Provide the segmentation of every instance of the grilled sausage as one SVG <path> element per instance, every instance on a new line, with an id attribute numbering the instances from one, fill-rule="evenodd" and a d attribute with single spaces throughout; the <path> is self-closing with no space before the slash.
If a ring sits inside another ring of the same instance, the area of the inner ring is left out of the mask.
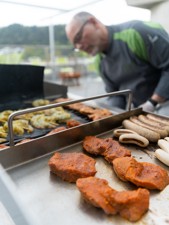
<path id="1" fill-rule="evenodd" d="M 119 142 L 124 143 L 135 144 L 141 147 L 145 147 L 148 146 L 149 142 L 146 138 L 138 134 L 133 134 L 129 133 L 131 134 L 124 134 L 120 135 L 119 140 Z"/>
<path id="2" fill-rule="evenodd" d="M 160 135 L 158 133 L 146 128 L 140 126 L 136 124 L 131 121 L 126 119 L 126 121 L 125 119 L 122 123 L 123 125 L 126 129 L 130 129 L 136 132 L 142 136 L 146 138 L 151 142 L 156 142 L 160 139 Z"/>
<path id="3" fill-rule="evenodd" d="M 145 123 L 138 119 L 139 118 L 135 116 L 132 116 L 131 118 L 130 116 L 130 120 L 136 124 L 149 129 L 154 131 L 160 134 L 160 138 L 164 138 L 164 137 L 168 136 L 168 132 L 164 129 L 161 129 L 157 127 L 151 125 L 151 126 L 147 123 Z"/>
<path id="4" fill-rule="evenodd" d="M 133 133 L 138 134 L 136 132 L 128 129 L 116 129 L 113 131 L 113 135 L 116 137 L 118 137 L 123 134 L 135 134 Z"/>

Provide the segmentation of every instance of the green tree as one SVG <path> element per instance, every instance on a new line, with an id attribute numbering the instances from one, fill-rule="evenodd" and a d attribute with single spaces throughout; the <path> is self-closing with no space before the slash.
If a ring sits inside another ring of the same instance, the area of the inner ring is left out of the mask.
<path id="1" fill-rule="evenodd" d="M 22 54 L 22 58 L 23 60 L 27 60 L 32 57 L 38 57 L 42 59 L 43 60 L 44 60 L 48 61 L 49 59 L 49 55 L 47 51 L 46 52 L 46 47 L 42 46 L 35 46 L 37 47 L 31 46 L 26 46 L 23 53 Z"/>
<path id="2" fill-rule="evenodd" d="M 30 26 L 32 27 L 25 26 L 18 24 L 13 24 L 11 25 L 6 27 L 0 28 L 0 44 L 3 45 L 48 45 L 49 43 L 49 27 L 45 26 L 46 27 Z M 65 25 L 58 25 L 54 26 L 54 31 L 55 43 L 58 44 L 63 45 L 61 44 L 67 45 L 68 43 L 68 41 L 65 32 Z"/>

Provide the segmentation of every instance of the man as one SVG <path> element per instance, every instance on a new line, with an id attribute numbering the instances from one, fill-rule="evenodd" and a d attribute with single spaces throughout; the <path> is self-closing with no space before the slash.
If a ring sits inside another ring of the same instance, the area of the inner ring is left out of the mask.
<path id="1" fill-rule="evenodd" d="M 127 89 L 131 89 L 133 93 L 133 103 L 134 107 L 142 106 L 145 111 L 156 112 L 160 114 L 169 115 L 169 89 L 169 37 L 167 33 L 159 24 L 151 22 L 136 21 L 132 21 L 117 25 L 110 26 L 106 26 L 90 13 L 86 12 L 80 12 L 75 15 L 66 27 L 66 33 L 68 38 L 75 48 L 84 51 L 93 56 L 99 55 L 99 68 L 106 87 L 106 91 L 109 92 L 117 91 Z M 109 97 L 109 105 L 125 109 L 126 105 L 126 100 L 124 96 Z"/>

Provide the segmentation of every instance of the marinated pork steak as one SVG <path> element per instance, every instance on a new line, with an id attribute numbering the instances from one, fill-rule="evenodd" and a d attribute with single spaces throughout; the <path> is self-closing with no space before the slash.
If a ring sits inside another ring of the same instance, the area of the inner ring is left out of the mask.
<path id="1" fill-rule="evenodd" d="M 119 192 L 111 188 L 106 180 L 94 177 L 90 177 L 86 178 L 81 178 L 77 180 L 76 184 L 84 199 L 89 203 L 96 207 L 101 208 L 103 209 L 106 214 L 112 215 L 119 214 L 124 218 L 128 220 L 133 222 L 139 220 L 147 211 L 149 207 L 149 191 L 146 189 L 140 188 L 136 190 L 132 191 L 123 191 Z"/>
<path id="2" fill-rule="evenodd" d="M 110 163 L 112 163 L 115 158 L 122 157 L 131 156 L 131 151 L 119 144 L 119 142 L 110 138 L 101 139 L 94 136 L 86 136 L 83 142 L 83 147 L 88 153 L 96 155 L 100 155 L 104 156 L 106 160 Z"/>
<path id="3" fill-rule="evenodd" d="M 113 205 L 112 206 L 108 200 L 108 196 L 112 195 L 115 191 L 110 186 L 109 188 L 108 182 L 104 179 L 102 179 L 94 177 L 94 180 L 93 177 L 89 177 L 87 178 L 81 178 L 76 181 L 76 185 L 85 200 L 95 206 L 95 207 L 102 208 L 106 214 L 110 214 L 113 215 L 117 214 L 117 210 Z"/>
<path id="4" fill-rule="evenodd" d="M 140 162 L 136 161 L 133 157 L 124 157 L 120 158 L 116 158 L 113 162 L 113 167 L 115 172 L 120 179 L 124 181 L 129 181 L 133 183 L 137 186 L 139 187 L 143 187 L 149 189 L 154 189 L 163 190 L 169 183 L 169 177 L 167 171 L 161 167 L 152 163 L 144 162 Z"/>
<path id="5" fill-rule="evenodd" d="M 50 159 L 48 163 L 48 164 L 50 168 L 51 172 L 55 174 L 64 180 L 70 182 L 77 182 L 75 181 L 79 178 L 83 178 L 96 175 L 97 170 L 96 172 L 95 165 L 96 161 L 92 158 L 82 153 L 62 153 L 56 152 Z"/>
<path id="6" fill-rule="evenodd" d="M 102 155 L 104 151 L 104 149 L 101 149 L 102 143 L 103 143 L 103 139 L 98 138 L 94 136 L 86 136 L 83 141 L 83 146 L 84 150 L 85 150 L 89 153 L 95 155 Z"/>
<path id="7" fill-rule="evenodd" d="M 131 156 L 131 151 L 121 145 L 120 144 L 118 141 L 114 140 L 111 138 L 106 138 L 102 144 L 101 149 L 103 149 L 103 155 L 108 162 L 111 163 L 112 163 L 114 159 L 121 157 L 124 157 Z"/>

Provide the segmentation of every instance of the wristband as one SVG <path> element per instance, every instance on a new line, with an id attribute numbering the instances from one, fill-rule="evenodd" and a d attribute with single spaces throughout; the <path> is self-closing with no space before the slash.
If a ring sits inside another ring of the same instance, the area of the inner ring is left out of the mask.
<path id="1" fill-rule="evenodd" d="M 154 107 L 158 104 L 158 102 L 150 98 L 148 101 L 151 102 Z"/>

